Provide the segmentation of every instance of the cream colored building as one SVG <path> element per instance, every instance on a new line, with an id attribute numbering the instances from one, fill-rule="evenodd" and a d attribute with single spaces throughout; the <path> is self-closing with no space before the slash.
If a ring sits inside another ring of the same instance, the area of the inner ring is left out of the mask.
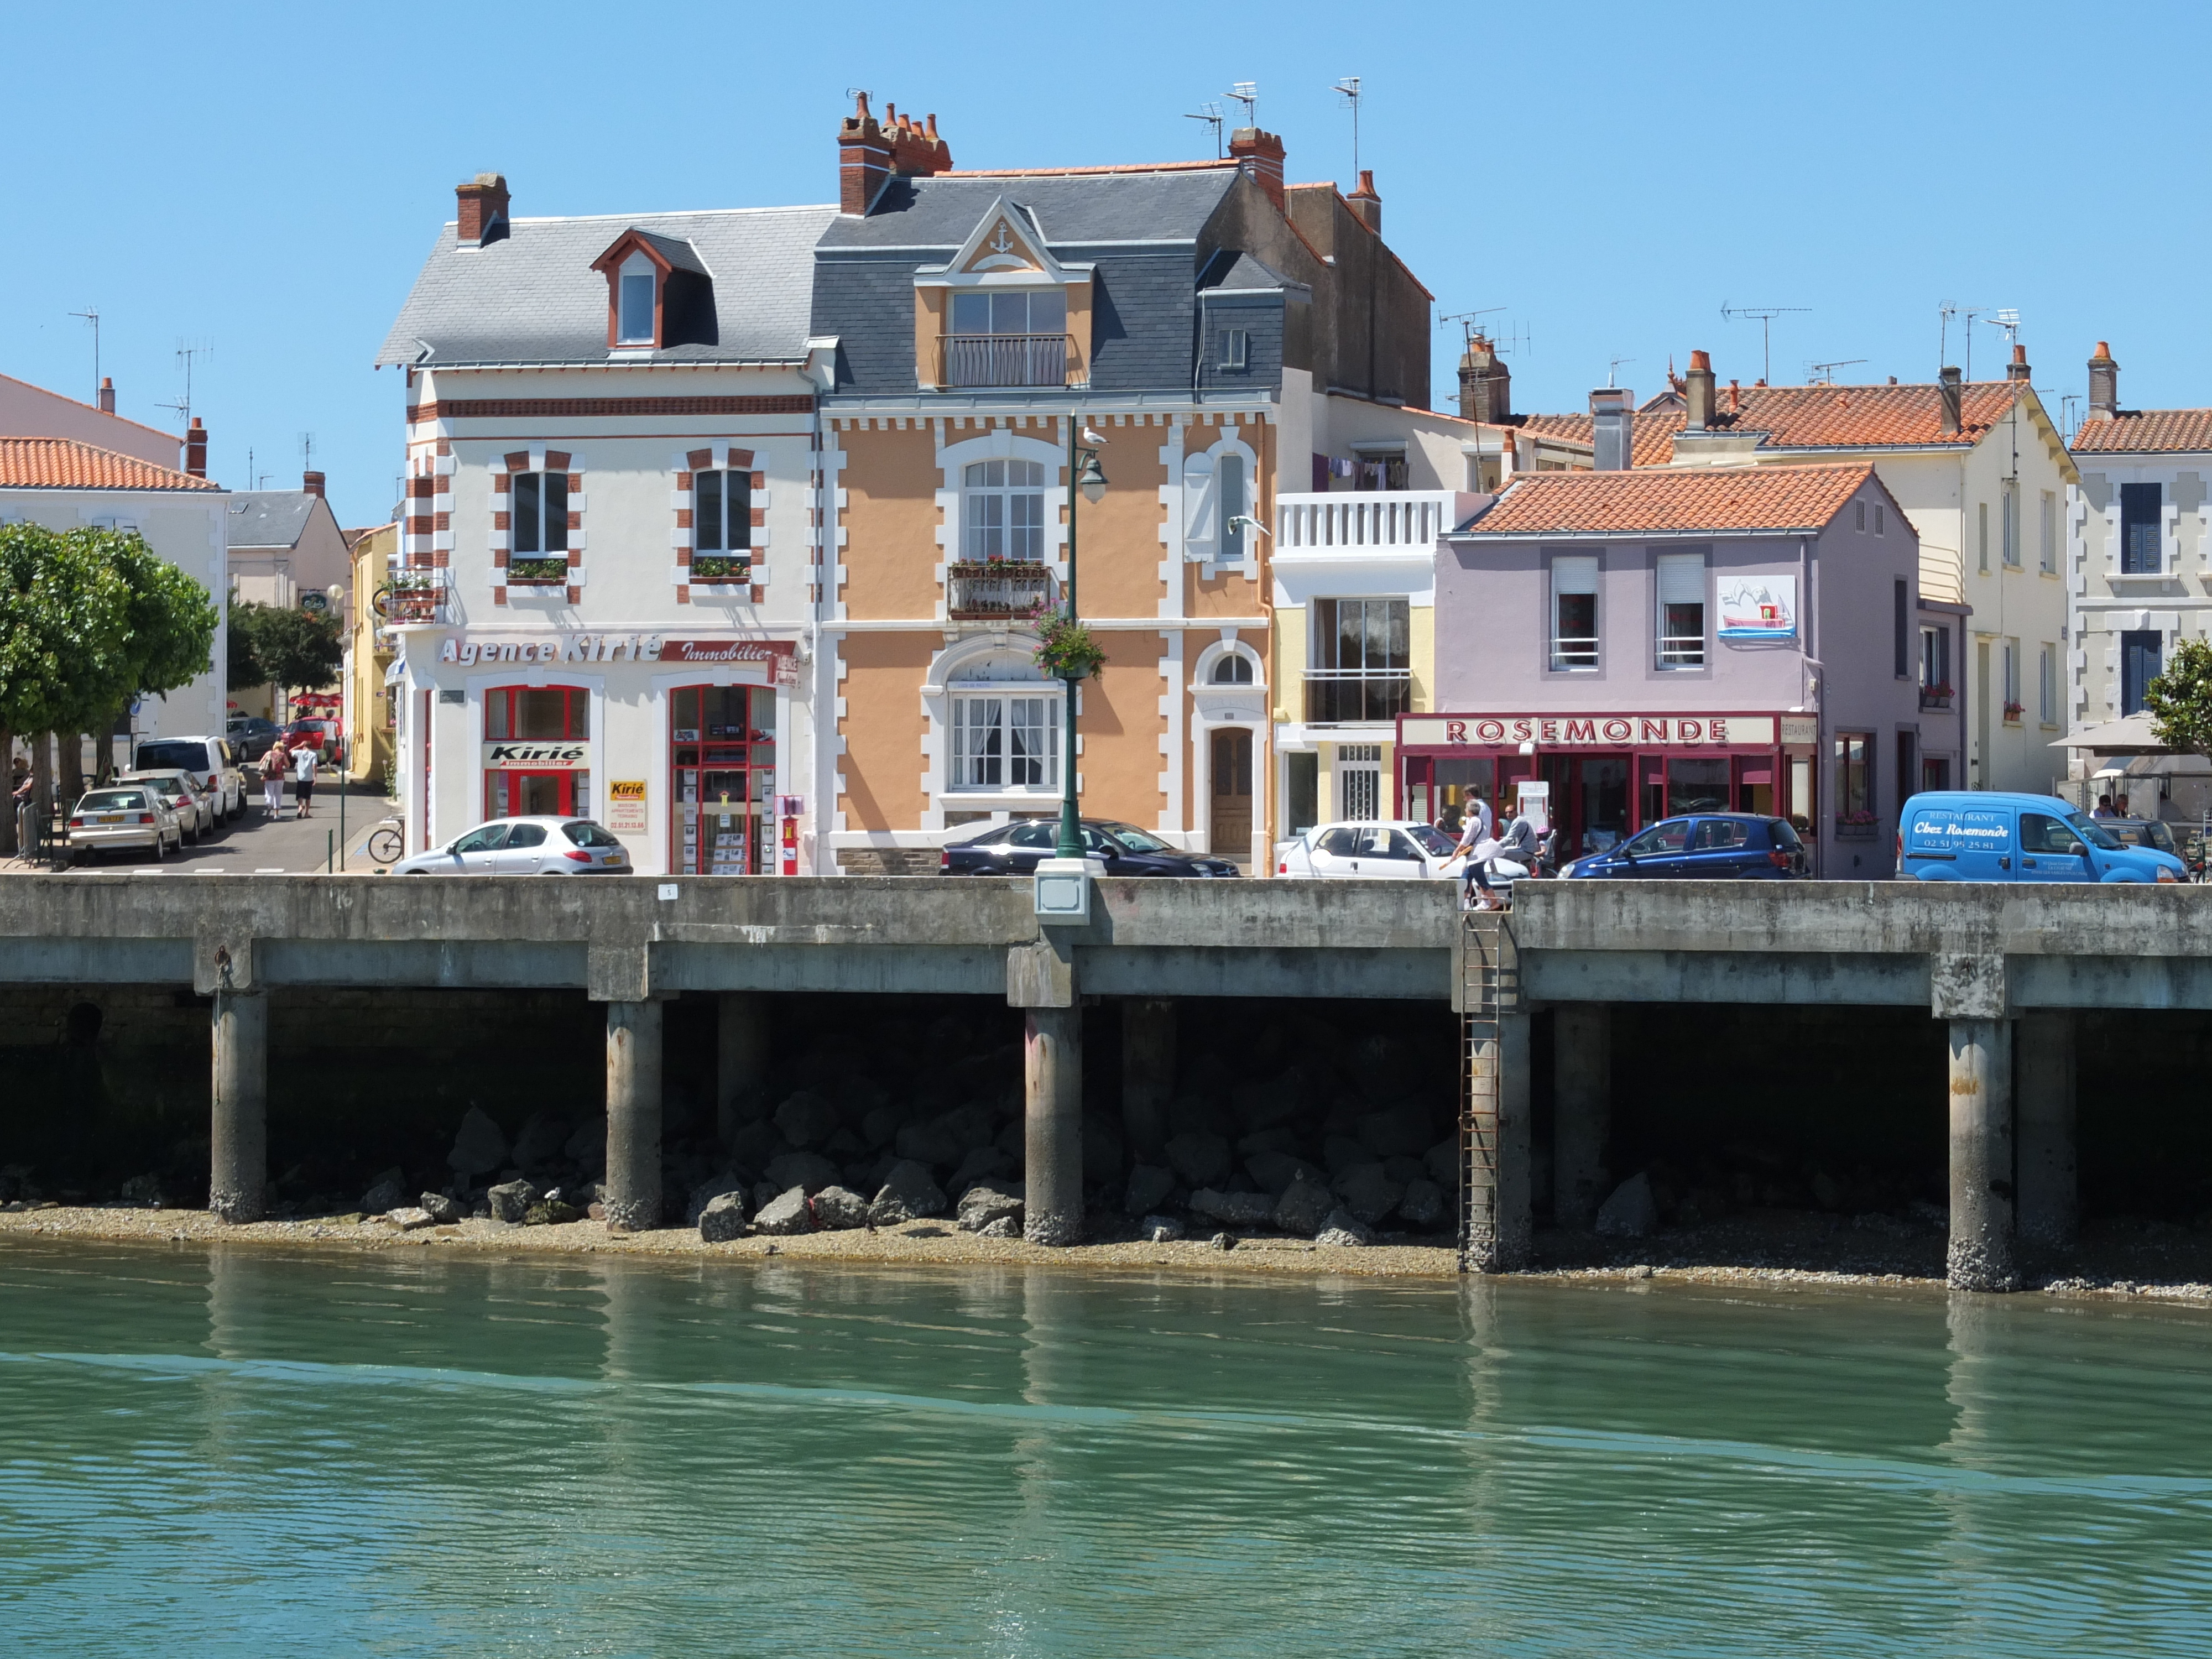
<path id="1" fill-rule="evenodd" d="M 342 678 L 345 699 L 343 713 L 348 770 L 354 779 L 367 781 L 380 781 L 392 761 L 398 696 L 395 686 L 387 683 L 398 652 L 396 627 L 404 604 L 393 583 L 399 567 L 400 526 L 398 521 L 351 533 L 349 592 L 353 597 Z"/>

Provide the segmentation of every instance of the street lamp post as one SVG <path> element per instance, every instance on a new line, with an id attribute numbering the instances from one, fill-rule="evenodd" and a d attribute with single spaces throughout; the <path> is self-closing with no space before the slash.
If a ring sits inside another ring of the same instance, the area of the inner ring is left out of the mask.
<path id="1" fill-rule="evenodd" d="M 1077 499 L 1079 489 L 1084 498 L 1095 505 L 1103 496 L 1108 482 L 1098 462 L 1096 447 L 1106 441 L 1098 433 L 1084 428 L 1071 411 L 1068 428 L 1067 571 L 1065 598 L 1066 623 L 1072 629 L 1077 622 Z M 1073 670 L 1062 676 L 1066 687 L 1064 726 L 1063 794 L 1055 858 L 1073 860 L 1085 856 L 1080 831 L 1077 780 L 1077 696 L 1084 671 Z"/>

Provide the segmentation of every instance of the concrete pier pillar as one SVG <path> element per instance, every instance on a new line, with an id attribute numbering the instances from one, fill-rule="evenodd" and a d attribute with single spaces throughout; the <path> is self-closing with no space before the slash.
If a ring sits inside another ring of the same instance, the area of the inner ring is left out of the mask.
<path id="1" fill-rule="evenodd" d="M 1122 1111 L 1124 1133 L 1132 1148 L 1146 1162 L 1158 1164 L 1164 1158 L 1168 1108 L 1173 1094 L 1176 1066 L 1176 1010 L 1172 1000 L 1146 999 L 1121 1003 Z"/>
<path id="2" fill-rule="evenodd" d="M 1081 1007 L 1031 1007 L 1024 1010 L 1025 1121 L 1024 1125 L 1025 1239 L 1033 1243 L 1060 1246 L 1079 1243 L 1083 1231 Z"/>
<path id="3" fill-rule="evenodd" d="M 661 1216 L 662 1048 L 663 1004 L 650 1000 L 607 1002 L 607 1136 L 605 1216 L 610 1229 L 636 1231 L 657 1226 Z"/>
<path id="4" fill-rule="evenodd" d="M 1529 1015 L 1505 1011 L 1496 1015 L 1494 1029 L 1487 1021 L 1471 1021 L 1468 1091 L 1462 1128 L 1462 1259 L 1466 1269 L 1483 1273 L 1511 1271 L 1527 1265 L 1530 1254 Z"/>
<path id="5" fill-rule="evenodd" d="M 1553 1218 L 1559 1227 L 1587 1231 L 1595 1226 L 1597 1210 L 1605 1197 L 1606 1158 L 1610 1131 L 1610 1006 L 1603 1003 L 1558 1004 L 1553 1012 L 1554 1064 Z"/>
<path id="6" fill-rule="evenodd" d="M 1949 1197 L 1948 1284 L 1955 1290 L 2000 1291 L 2017 1288 L 2014 1261 L 2014 1113 L 2010 1021 L 2002 1018 L 1952 1018 L 1948 1022 Z"/>
<path id="7" fill-rule="evenodd" d="M 769 1020 L 765 997 L 754 992 L 725 992 L 719 994 L 717 1019 L 717 1128 L 720 1143 L 728 1146 L 738 1127 L 738 1112 L 766 1085 L 769 1060 Z"/>
<path id="8" fill-rule="evenodd" d="M 2016 1039 L 2018 1231 L 2021 1243 L 2045 1249 L 2069 1249 L 2075 1243 L 2078 1224 L 2076 1132 L 2075 1015 L 2071 1010 L 2038 1010 L 2020 1019 Z"/>
<path id="9" fill-rule="evenodd" d="M 210 1211 L 227 1223 L 247 1223 L 262 1219 L 266 1212 L 268 998 L 260 992 L 218 989 L 215 994 L 212 1028 L 212 1082 Z"/>

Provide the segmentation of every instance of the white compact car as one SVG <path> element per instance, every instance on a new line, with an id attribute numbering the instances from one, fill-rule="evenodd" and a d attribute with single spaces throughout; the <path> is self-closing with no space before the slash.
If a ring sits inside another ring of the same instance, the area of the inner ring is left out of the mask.
<path id="1" fill-rule="evenodd" d="M 1457 879 L 1463 872 L 1462 866 L 1445 866 L 1456 844 L 1455 839 L 1425 822 L 1402 821 L 1341 821 L 1316 826 L 1279 845 L 1275 851 L 1275 874 L 1282 877 L 1379 879 Z"/>
<path id="2" fill-rule="evenodd" d="M 173 847 L 181 850 L 183 837 L 181 821 L 153 783 L 135 783 L 89 790 L 77 803 L 68 817 L 67 839 L 71 853 L 90 858 L 110 850 L 145 849 L 158 860 Z"/>
<path id="3" fill-rule="evenodd" d="M 471 829 L 446 845 L 397 862 L 388 872 L 394 875 L 574 875 L 632 873 L 624 845 L 609 831 L 588 820 L 549 817 L 523 817 L 494 820 Z"/>

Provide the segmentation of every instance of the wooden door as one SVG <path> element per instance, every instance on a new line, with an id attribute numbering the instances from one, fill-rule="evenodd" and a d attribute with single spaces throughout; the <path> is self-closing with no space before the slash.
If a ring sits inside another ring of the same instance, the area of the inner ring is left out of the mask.
<path id="1" fill-rule="evenodd" d="M 1224 727 L 1212 732 L 1211 744 L 1212 802 L 1209 849 L 1216 855 L 1246 862 L 1250 860 L 1253 824 L 1252 732 L 1248 727 Z"/>

